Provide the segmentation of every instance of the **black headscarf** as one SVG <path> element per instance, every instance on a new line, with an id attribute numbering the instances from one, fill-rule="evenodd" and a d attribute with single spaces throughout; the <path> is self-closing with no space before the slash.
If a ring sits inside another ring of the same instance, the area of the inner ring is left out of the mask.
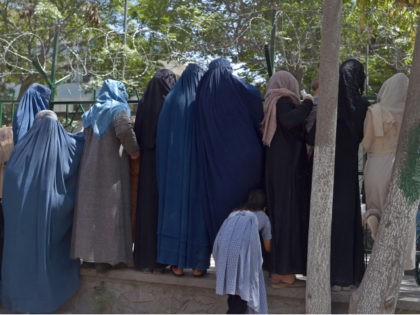
<path id="1" fill-rule="evenodd" d="M 343 121 L 348 125 L 351 130 L 354 130 L 353 121 L 353 114 L 357 109 L 358 106 L 362 106 L 364 103 L 362 96 L 364 89 L 365 75 L 363 66 L 357 59 L 349 59 L 342 63 L 339 69 L 339 90 L 338 113 L 338 120 Z"/>
<path id="2" fill-rule="evenodd" d="M 155 149 L 157 123 L 162 106 L 162 105 L 166 96 L 176 82 L 176 75 L 171 71 L 167 69 L 160 69 L 155 74 L 148 84 L 142 100 L 140 102 L 137 111 L 134 129 L 139 145 L 141 149 Z"/>

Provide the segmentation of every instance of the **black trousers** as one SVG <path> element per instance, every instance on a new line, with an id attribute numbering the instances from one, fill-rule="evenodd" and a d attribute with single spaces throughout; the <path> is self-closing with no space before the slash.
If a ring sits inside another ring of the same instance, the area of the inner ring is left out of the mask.
<path id="1" fill-rule="evenodd" d="M 228 295 L 228 307 L 227 314 L 246 314 L 247 312 L 248 307 L 247 306 L 247 302 L 241 299 L 242 298 L 238 295 Z"/>

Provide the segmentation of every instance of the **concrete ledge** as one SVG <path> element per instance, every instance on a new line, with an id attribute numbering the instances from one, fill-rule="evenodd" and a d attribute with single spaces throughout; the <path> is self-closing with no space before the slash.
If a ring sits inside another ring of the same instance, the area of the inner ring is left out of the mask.
<path id="1" fill-rule="evenodd" d="M 117 313 L 121 314 L 146 313 L 226 313 L 227 307 L 226 297 L 215 295 L 215 275 L 212 269 L 202 278 L 194 278 L 188 269 L 184 277 L 176 277 L 168 272 L 162 274 L 158 273 L 146 273 L 131 269 L 122 269 L 112 270 L 104 274 L 98 273 L 93 269 L 82 268 L 81 273 L 81 286 L 79 290 L 57 313 Z M 305 287 L 274 289 L 267 285 L 268 304 L 270 313 L 305 313 Z M 420 313 L 420 286 L 417 286 L 412 276 L 406 276 L 402 283 L 396 313 Z M 332 313 L 347 313 L 351 291 L 332 292 Z M 268 278 L 265 284 L 269 284 Z"/>

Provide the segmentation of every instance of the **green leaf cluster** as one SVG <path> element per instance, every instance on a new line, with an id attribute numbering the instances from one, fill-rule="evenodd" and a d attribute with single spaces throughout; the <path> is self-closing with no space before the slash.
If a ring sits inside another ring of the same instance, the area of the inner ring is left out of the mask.
<path id="1" fill-rule="evenodd" d="M 274 69 L 291 71 L 303 87 L 309 90 L 310 82 L 318 73 L 323 1 L 317 0 L 242 0 L 238 1 L 228 0 L 127 0 L 127 31 L 124 36 L 124 1 L 112 0 L 30 0 L 1 0 L 0 5 L 0 93 L 7 93 L 6 83 L 20 83 L 24 86 L 43 79 L 33 65 L 33 60 L 38 60 L 46 73 L 50 73 L 52 66 L 53 38 L 55 30 L 60 29 L 60 40 L 56 79 L 71 74 L 71 80 L 84 83 L 87 90 L 92 90 L 109 77 L 125 82 L 131 95 L 141 95 L 154 72 L 168 62 L 183 64 L 190 62 L 206 64 L 215 57 L 226 57 L 235 64 L 237 73 L 264 89 L 268 74 L 263 45 L 273 43 L 272 33 L 274 36 Z M 366 65 L 368 76 L 368 94 L 375 95 L 383 81 L 397 71 L 409 73 L 412 57 L 417 7 L 397 0 L 345 0 L 343 10 L 342 44 L 340 51 L 341 61 L 354 56 Z"/>

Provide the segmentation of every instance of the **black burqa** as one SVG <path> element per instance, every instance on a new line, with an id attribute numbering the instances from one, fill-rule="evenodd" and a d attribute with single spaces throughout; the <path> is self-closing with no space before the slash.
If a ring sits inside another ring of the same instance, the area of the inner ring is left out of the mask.
<path id="1" fill-rule="evenodd" d="M 360 194 L 358 176 L 358 148 L 363 136 L 363 125 L 368 103 L 362 97 L 365 75 L 362 64 L 358 60 L 351 59 L 346 61 L 340 66 L 339 81 L 339 96 L 337 114 L 336 150 L 335 161 L 334 188 L 333 201 L 331 247 L 331 281 L 332 285 L 346 286 L 359 284 L 363 276 L 364 271 L 363 256 L 363 234 L 361 217 Z"/>
<path id="2" fill-rule="evenodd" d="M 165 98 L 176 81 L 176 75 L 171 71 L 166 69 L 162 69 L 157 71 L 148 84 L 142 100 L 139 104 L 137 111 L 134 129 L 141 152 L 141 158 L 138 189 L 138 196 L 136 216 L 136 230 L 134 252 L 134 263 L 136 268 L 146 268 L 153 269 L 157 267 L 156 261 L 157 245 L 157 227 L 158 205 L 158 191 L 156 169 L 156 135 L 158 118 Z"/>

